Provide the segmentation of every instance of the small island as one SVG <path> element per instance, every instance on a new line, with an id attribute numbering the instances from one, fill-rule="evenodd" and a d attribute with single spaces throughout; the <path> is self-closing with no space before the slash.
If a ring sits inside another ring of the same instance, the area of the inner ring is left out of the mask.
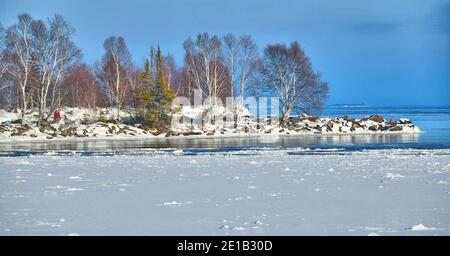
<path id="1" fill-rule="evenodd" d="M 103 43 L 104 52 L 101 60 L 91 67 L 82 61 L 82 49 L 77 47 L 73 40 L 75 29 L 59 14 L 48 19 L 47 23 L 33 18 L 27 14 L 19 14 L 16 24 L 0 30 L 1 34 L 0 115 L 0 142 L 72 139 L 137 139 L 196 137 L 212 137 L 329 134 L 417 133 L 421 130 L 407 119 L 387 120 L 375 113 L 363 118 L 353 118 L 347 115 L 335 117 L 319 117 L 329 95 L 329 85 L 313 67 L 311 60 L 298 41 L 293 41 L 288 45 L 281 43 L 269 43 L 260 52 L 251 35 L 237 35 L 230 33 L 222 35 L 211 35 L 206 32 L 187 38 L 182 44 L 184 51 L 184 60 L 181 66 L 176 65 L 174 57 L 170 54 L 164 55 L 160 46 L 152 46 L 142 65 L 135 64 L 123 36 L 108 36 Z M 348 107 L 353 105 L 336 105 Z"/>

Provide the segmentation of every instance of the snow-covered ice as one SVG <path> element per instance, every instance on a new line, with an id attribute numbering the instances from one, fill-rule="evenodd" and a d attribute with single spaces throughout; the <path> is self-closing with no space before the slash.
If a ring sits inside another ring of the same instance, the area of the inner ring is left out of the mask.
<path id="1" fill-rule="evenodd" d="M 108 154 L 96 153 L 92 155 L 68 154 L 41 154 L 13 157 L 0 157 L 0 235 L 50 234 L 57 235 L 308 235 L 450 235 L 450 150 L 422 150 L 402 149 L 368 150 L 343 153 L 338 150 L 329 150 L 327 154 L 308 154 L 311 150 L 300 148 L 286 149 L 266 149 L 186 154 L 181 151 L 175 154 L 155 149 L 137 150 L 119 154 Z"/>

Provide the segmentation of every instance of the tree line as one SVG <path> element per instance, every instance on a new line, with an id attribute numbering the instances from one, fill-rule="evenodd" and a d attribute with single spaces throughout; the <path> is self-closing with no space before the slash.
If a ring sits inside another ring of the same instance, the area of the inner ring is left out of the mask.
<path id="1" fill-rule="evenodd" d="M 183 41 L 184 57 L 182 66 L 177 66 L 171 54 L 163 55 L 160 46 L 152 47 L 142 68 L 135 64 L 123 37 L 113 36 L 106 38 L 103 44 L 104 53 L 101 60 L 90 66 L 82 61 L 82 51 L 73 41 L 75 30 L 63 16 L 58 15 L 48 18 L 46 22 L 32 18 L 29 14 L 19 14 L 15 24 L 5 28 L 0 23 L 0 108 L 16 109 L 20 113 L 22 123 L 30 110 L 37 110 L 39 114 L 37 125 L 47 122 L 54 110 L 65 106 L 90 108 L 101 107 L 114 107 L 116 111 L 116 121 L 121 122 L 120 112 L 124 109 L 132 109 L 143 122 L 152 127 L 163 127 L 168 125 L 171 109 L 171 101 L 179 95 L 193 100 L 194 94 L 200 92 L 202 97 L 210 99 L 209 104 L 214 105 L 214 99 L 234 98 L 238 104 L 244 104 L 245 96 L 270 96 L 279 98 L 281 118 L 281 124 L 286 124 L 290 113 L 311 113 L 320 111 L 328 95 L 328 86 L 319 73 L 313 70 L 311 62 L 298 42 L 293 42 L 289 45 L 279 44 L 267 44 L 261 55 L 256 44 L 250 35 L 237 36 L 231 33 L 221 36 L 202 33 Z"/>

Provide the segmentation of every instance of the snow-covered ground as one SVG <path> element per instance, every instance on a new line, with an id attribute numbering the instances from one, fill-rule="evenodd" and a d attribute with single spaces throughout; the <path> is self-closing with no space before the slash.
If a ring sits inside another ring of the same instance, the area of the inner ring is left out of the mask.
<path id="1" fill-rule="evenodd" d="M 271 149 L 208 153 L 188 155 L 181 150 L 163 150 L 149 149 L 118 154 L 98 153 L 91 155 L 81 155 L 77 152 L 53 153 L 29 156 L 0 158 L 0 235 L 32 234 L 79 235 L 107 234 L 142 235 L 386 235 L 450 235 L 450 150 L 379 150 L 350 152 L 337 149 L 320 151 L 297 148 L 277 150 Z"/>

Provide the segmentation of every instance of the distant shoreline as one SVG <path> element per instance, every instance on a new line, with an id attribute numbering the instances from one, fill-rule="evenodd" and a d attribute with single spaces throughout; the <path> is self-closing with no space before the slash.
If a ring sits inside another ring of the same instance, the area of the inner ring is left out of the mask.
<path id="1" fill-rule="evenodd" d="M 363 104 L 336 104 L 328 105 L 325 107 L 370 107 L 369 105 L 365 104 L 361 103 Z"/>

